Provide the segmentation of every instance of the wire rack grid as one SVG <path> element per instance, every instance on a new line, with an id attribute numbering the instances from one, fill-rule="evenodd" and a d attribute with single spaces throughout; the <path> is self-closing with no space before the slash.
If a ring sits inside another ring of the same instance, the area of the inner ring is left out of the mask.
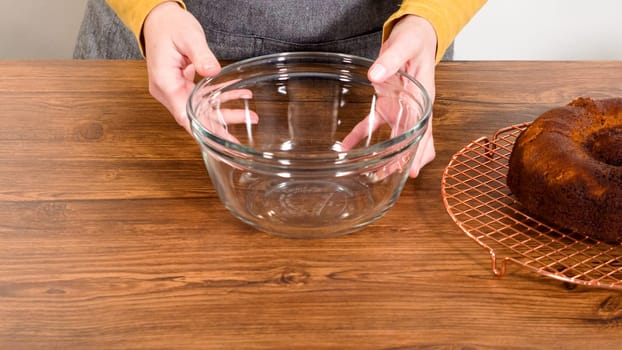
<path id="1" fill-rule="evenodd" d="M 507 262 L 512 262 L 545 276 L 569 283 L 609 289 L 622 290 L 622 245 L 607 243 L 551 225 L 531 214 L 516 201 L 506 184 L 509 156 L 517 137 L 530 123 L 523 123 L 498 130 L 491 138 L 483 137 L 472 142 L 454 155 L 444 171 L 441 184 L 443 201 L 449 214 L 455 222 L 466 234 L 489 252 L 491 259 L 493 273 L 500 277 L 506 274 Z"/>

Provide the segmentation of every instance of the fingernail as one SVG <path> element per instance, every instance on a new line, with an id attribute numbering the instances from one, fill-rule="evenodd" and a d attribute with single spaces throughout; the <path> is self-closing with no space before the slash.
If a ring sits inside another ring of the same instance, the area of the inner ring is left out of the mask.
<path id="1" fill-rule="evenodd" d="M 206 74 L 210 74 L 216 68 L 214 65 L 204 64 L 199 64 L 200 72 Z"/>
<path id="2" fill-rule="evenodd" d="M 384 77 L 386 71 L 385 67 L 379 64 L 374 64 L 371 69 L 369 73 L 371 80 L 376 81 L 381 81 Z"/>

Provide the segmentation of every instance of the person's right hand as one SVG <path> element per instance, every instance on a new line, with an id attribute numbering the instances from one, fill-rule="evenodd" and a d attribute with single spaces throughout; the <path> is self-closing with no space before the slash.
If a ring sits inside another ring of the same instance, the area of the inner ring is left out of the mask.
<path id="1" fill-rule="evenodd" d="M 149 82 L 149 90 L 153 97 L 165 106 L 180 125 L 190 132 L 189 122 L 186 111 L 187 100 L 194 86 L 195 73 L 204 76 L 213 76 L 220 71 L 220 64 L 208 47 L 204 31 L 197 19 L 174 2 L 164 2 L 153 9 L 146 18 L 143 28 L 143 35 Z"/>

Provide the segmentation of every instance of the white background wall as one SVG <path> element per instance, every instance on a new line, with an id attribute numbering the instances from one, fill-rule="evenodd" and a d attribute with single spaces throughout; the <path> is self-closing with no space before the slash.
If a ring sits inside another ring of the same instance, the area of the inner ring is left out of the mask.
<path id="1" fill-rule="evenodd" d="M 54 59 L 71 58 L 75 41 L 87 0 L 0 0 L 0 59 Z"/>
<path id="2" fill-rule="evenodd" d="M 511 60 L 622 60 L 622 0 L 489 0 L 479 13 L 463 30 L 456 40 L 455 51 L 455 59 L 472 60 L 488 59 Z"/>
<path id="3" fill-rule="evenodd" d="M 622 0 L 490 0 L 456 39 L 455 59 L 466 60 L 582 60 L 603 59 L 622 60 Z M 87 0 L 0 0 L 0 59 L 57 59 L 70 58 L 85 5 Z"/>

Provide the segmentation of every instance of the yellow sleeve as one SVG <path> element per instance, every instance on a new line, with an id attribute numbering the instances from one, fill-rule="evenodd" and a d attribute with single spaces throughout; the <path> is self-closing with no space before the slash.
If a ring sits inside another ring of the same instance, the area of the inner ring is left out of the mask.
<path id="1" fill-rule="evenodd" d="M 387 39 L 395 23 L 402 17 L 410 14 L 422 17 L 429 21 L 435 29 L 437 36 L 437 46 L 436 61 L 439 62 L 447 49 L 461 30 L 475 14 L 486 2 L 486 0 L 404 0 L 398 11 L 396 12 L 385 22 L 383 30 L 383 41 Z"/>
<path id="2" fill-rule="evenodd" d="M 106 0 L 107 4 L 111 7 L 124 24 L 133 32 L 144 55 L 144 49 L 142 41 L 142 30 L 145 19 L 152 9 L 161 3 L 171 0 Z M 182 8 L 186 9 L 184 2 L 181 0 L 172 1 L 178 3 Z"/>

